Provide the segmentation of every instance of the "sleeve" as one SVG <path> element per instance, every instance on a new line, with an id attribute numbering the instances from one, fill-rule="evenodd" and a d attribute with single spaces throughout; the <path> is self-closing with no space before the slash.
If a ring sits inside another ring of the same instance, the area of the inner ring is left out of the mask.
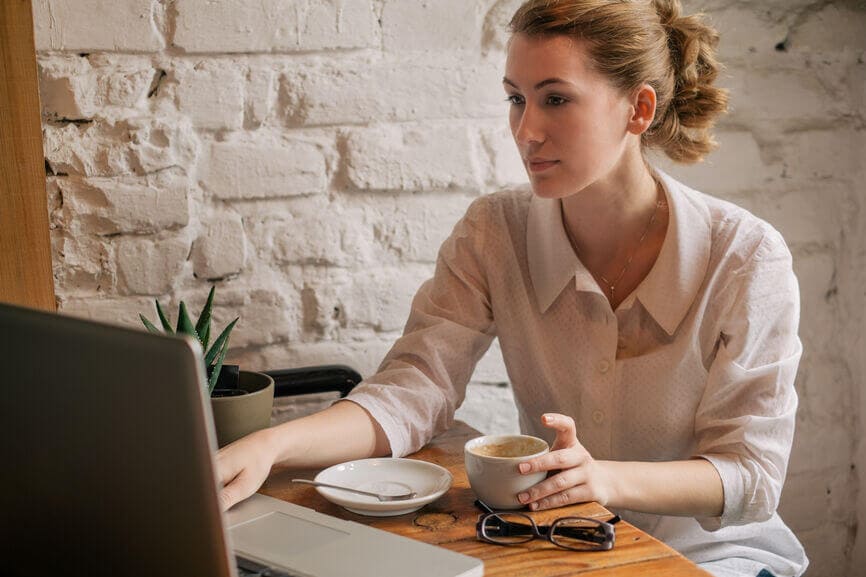
<path id="1" fill-rule="evenodd" d="M 482 197 L 473 203 L 439 250 L 434 276 L 423 284 L 413 299 L 410 314 L 402 336 L 396 341 L 375 374 L 361 382 L 347 398 L 365 408 L 383 429 L 389 441 L 393 456 L 398 457 L 417 451 L 433 437 L 452 425 L 454 412 L 464 400 L 466 387 L 478 361 L 489 347 L 496 333 L 491 310 L 489 289 L 484 268 L 485 234 L 491 224 L 487 216 L 486 199 Z"/>
<path id="2" fill-rule="evenodd" d="M 773 230 L 766 234 L 750 258 L 731 277 L 725 299 L 727 311 L 722 320 L 715 358 L 710 366 L 707 385 L 696 415 L 697 456 L 706 459 L 715 466 L 721 478 L 724 492 L 724 506 L 721 518 L 698 519 L 703 529 L 713 531 L 729 525 L 739 525 L 767 520 L 776 512 L 785 476 L 793 439 L 797 398 L 794 383 L 802 349 L 797 333 L 799 318 L 799 291 L 790 253 L 781 236 Z"/>

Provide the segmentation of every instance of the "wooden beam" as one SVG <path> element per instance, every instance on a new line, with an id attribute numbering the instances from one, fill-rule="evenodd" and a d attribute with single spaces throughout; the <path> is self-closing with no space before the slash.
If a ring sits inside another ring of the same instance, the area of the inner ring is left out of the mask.
<path id="1" fill-rule="evenodd" d="M 52 270 L 44 162 L 41 132 L 41 118 L 31 0 L 1 0 L 0 5 L 0 301 L 49 310 L 56 310 Z"/>

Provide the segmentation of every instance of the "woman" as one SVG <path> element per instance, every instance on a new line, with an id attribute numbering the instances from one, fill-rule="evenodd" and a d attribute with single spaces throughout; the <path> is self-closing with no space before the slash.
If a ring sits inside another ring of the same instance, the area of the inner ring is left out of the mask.
<path id="1" fill-rule="evenodd" d="M 802 347 L 796 335 L 800 303 L 789 250 L 774 228 L 743 210 L 690 189 L 649 166 L 645 152 L 656 147 L 678 161 L 699 161 L 712 147 L 709 129 L 726 106 L 726 94 L 714 86 L 716 33 L 694 16 L 681 16 L 678 0 L 529 0 L 514 15 L 503 84 L 509 101 L 511 130 L 529 176 L 532 190 L 497 193 L 476 200 L 441 248 L 434 277 L 419 289 L 404 333 L 374 374 L 349 396 L 321 413 L 252 435 L 218 453 L 224 507 L 256 491 L 276 461 L 291 466 L 322 466 L 360 457 L 410 454 L 449 426 L 477 361 L 498 336 L 525 432 L 554 439 L 551 454 L 521 464 L 521 471 L 550 471 L 552 475 L 518 498 L 533 510 L 592 500 L 602 503 L 718 575 L 799 575 L 808 565 L 803 549 L 776 513 L 793 435 L 796 398 L 793 383 Z"/>

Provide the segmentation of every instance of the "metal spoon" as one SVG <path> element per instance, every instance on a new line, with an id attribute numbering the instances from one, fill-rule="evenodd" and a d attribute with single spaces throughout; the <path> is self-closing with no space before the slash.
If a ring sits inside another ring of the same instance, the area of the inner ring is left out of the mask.
<path id="1" fill-rule="evenodd" d="M 417 492 L 411 492 L 400 494 L 388 495 L 335 485 L 304 479 L 292 479 L 291 482 L 335 489 L 377 498 L 380 502 L 401 501 L 411 499 L 417 496 Z"/>

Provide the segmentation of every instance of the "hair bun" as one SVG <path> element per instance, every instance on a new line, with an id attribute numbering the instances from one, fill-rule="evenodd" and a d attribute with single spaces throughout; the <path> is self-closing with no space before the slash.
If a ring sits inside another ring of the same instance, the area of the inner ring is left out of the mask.
<path id="1" fill-rule="evenodd" d="M 656 121 L 647 136 L 648 142 L 662 147 L 671 158 L 678 161 L 693 162 L 699 160 L 716 146 L 709 132 L 714 125 L 716 117 L 727 109 L 727 91 L 713 85 L 721 68 L 714 53 L 720 37 L 715 29 L 705 23 L 700 15 L 682 16 L 680 0 L 653 0 L 654 6 L 668 37 L 668 43 L 675 80 L 674 92 L 667 108 Z"/>

